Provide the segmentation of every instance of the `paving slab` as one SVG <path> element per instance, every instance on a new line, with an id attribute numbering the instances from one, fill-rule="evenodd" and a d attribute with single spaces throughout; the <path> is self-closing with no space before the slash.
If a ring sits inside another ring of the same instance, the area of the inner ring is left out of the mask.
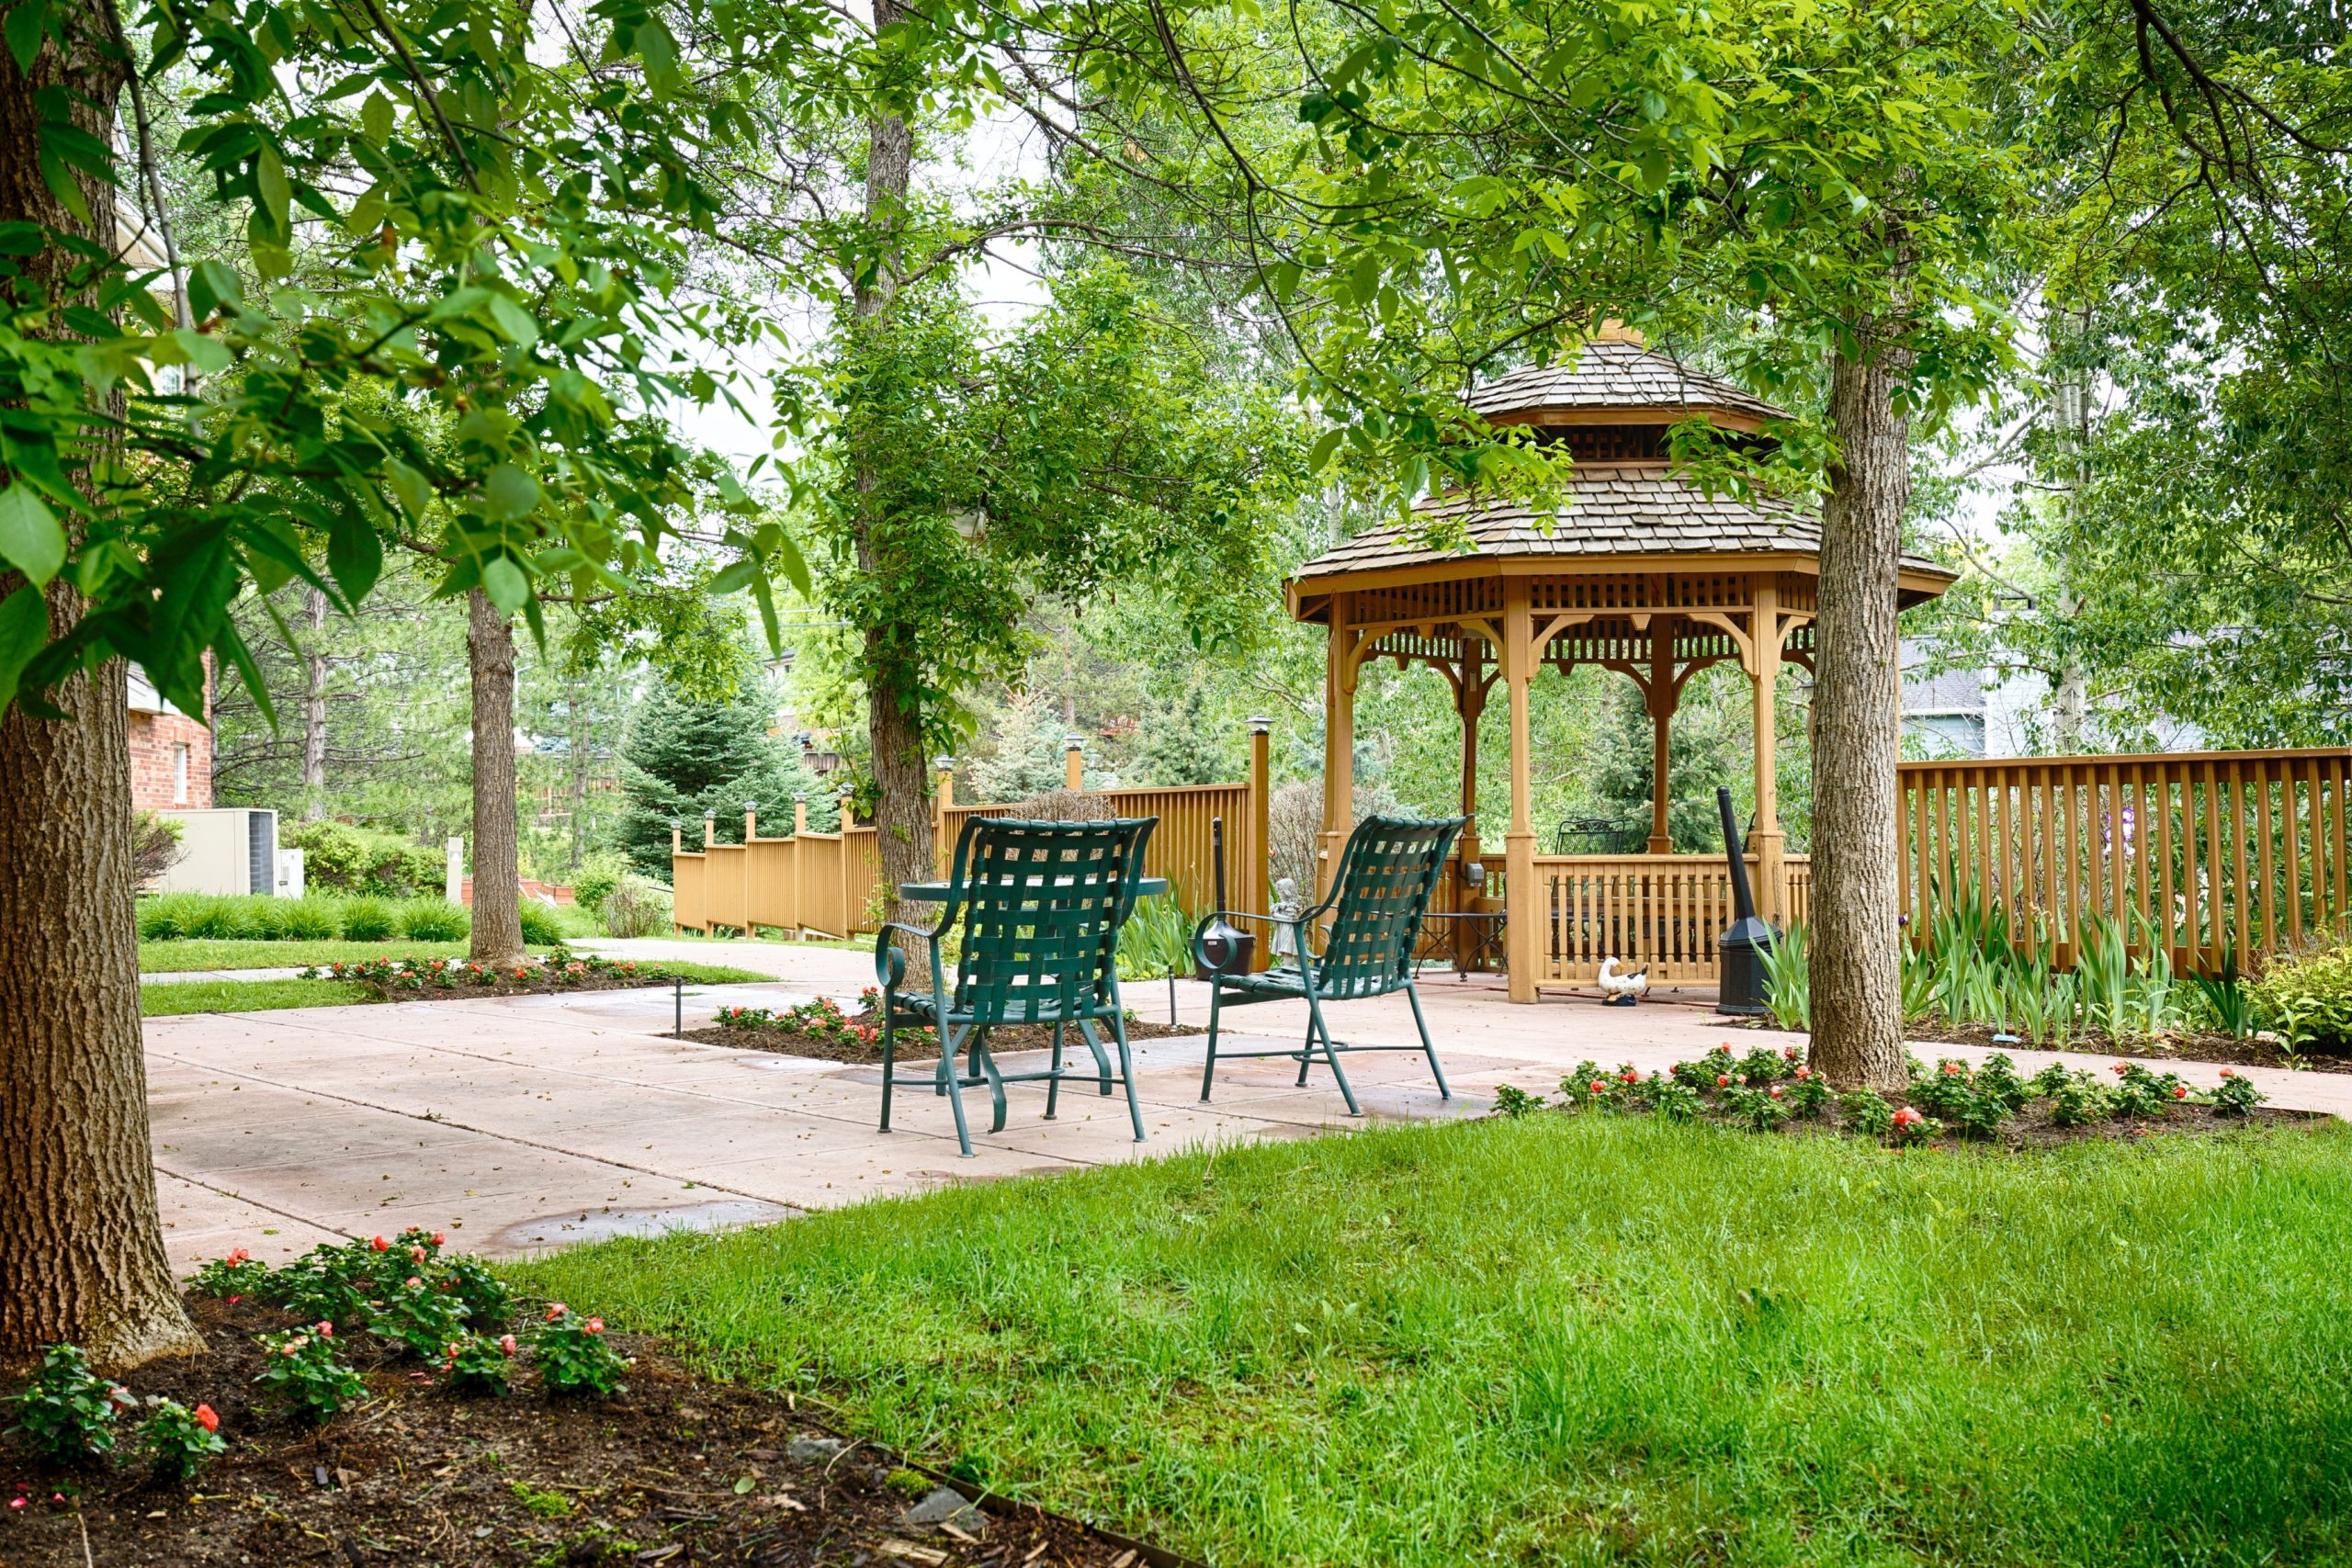
<path id="1" fill-rule="evenodd" d="M 421 1224 L 459 1232 L 467 1247 L 503 1257 L 614 1236 L 773 1222 L 828 1207 L 965 1182 L 1056 1173 L 1214 1146 L 1484 1114 L 1500 1084 L 1549 1095 L 1580 1060 L 1660 1069 L 1724 1042 L 1739 1050 L 1799 1043 L 1793 1034 L 1732 1029 L 1702 1007 L 1668 999 L 1616 1010 L 1574 996 L 1515 1007 L 1493 983 L 1433 980 L 1421 989 L 1454 1098 L 1442 1100 L 1417 1050 L 1342 1058 L 1363 1114 L 1351 1117 L 1327 1067 L 1316 1064 L 1302 1089 L 1293 1062 L 1220 1058 L 1211 1101 L 1199 1099 L 1204 1032 L 1133 1043 L 1147 1143 L 1134 1143 L 1124 1091 L 1103 1098 L 1081 1077 L 1064 1083 L 1057 1120 L 1045 1121 L 1042 1086 L 1012 1085 L 1005 1130 L 992 1134 L 986 1089 L 965 1092 L 976 1157 L 959 1156 L 950 1106 L 921 1087 L 896 1091 L 892 1132 L 879 1132 L 879 1069 L 673 1039 L 673 997 L 660 988 L 537 998 L 482 998 L 147 1021 L 153 1136 L 171 1257 L 181 1269 L 240 1245 L 276 1260 L 330 1239 Z M 736 964 L 773 977 L 758 985 L 688 987 L 686 1027 L 701 1028 L 720 1004 L 783 1005 L 823 994 L 851 1004 L 872 976 L 866 954 L 811 944 L 650 940 L 594 944 L 614 954 Z M 2242 1069 L 2277 1105 L 2352 1117 L 2352 1075 Z M 1363 1044 L 1419 1045 L 1411 1011 L 1400 996 L 1329 1009 L 1336 1035 Z M 1305 1034 L 1305 1007 L 1276 1002 L 1227 1011 L 1227 1041 L 1236 1049 L 1289 1048 Z M 1175 1016 L 1204 1031 L 1210 1010 L 1206 986 L 1179 981 Z M 1169 1017 L 1166 986 L 1132 987 L 1129 1003 L 1154 1022 Z M 2009 1053 L 2029 1072 L 2052 1060 L 2098 1067 L 2107 1058 L 2017 1049 Z M 1923 1045 L 1918 1054 L 1981 1059 L 1989 1050 Z M 1013 1072 L 1045 1064 L 1039 1051 L 1000 1058 Z M 2192 1084 L 2218 1082 L 2217 1066 L 2178 1067 Z"/>

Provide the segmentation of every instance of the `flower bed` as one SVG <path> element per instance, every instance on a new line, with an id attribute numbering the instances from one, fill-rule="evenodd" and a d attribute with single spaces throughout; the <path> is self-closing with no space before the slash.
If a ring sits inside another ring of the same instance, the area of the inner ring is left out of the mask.
<path id="1" fill-rule="evenodd" d="M 321 1249 L 276 1271 L 236 1252 L 200 1269 L 188 1305 L 212 1354 L 158 1362 L 120 1385 L 95 1375 L 72 1347 L 53 1348 L 32 1384 L 0 1407 L 19 1436 L 0 1456 L 0 1562 L 145 1565 L 274 1562 L 533 1564 L 614 1562 L 1067 1562 L 1099 1568 L 1120 1562 L 1125 1545 L 1047 1516 L 956 1512 L 959 1500 L 879 1451 L 832 1437 L 785 1396 L 702 1381 L 645 1341 L 625 1340 L 559 1302 L 522 1310 L 479 1263 L 443 1256 L 438 1236 L 413 1232 Z"/>
<path id="2" fill-rule="evenodd" d="M 2247 1078 L 2224 1066 L 2209 1087 L 2193 1086 L 2173 1072 L 2155 1073 L 2135 1061 L 2119 1061 L 2105 1074 L 2052 1066 L 2026 1078 L 2007 1055 L 1996 1054 L 1978 1066 L 1948 1057 L 1930 1069 L 1914 1058 L 1908 1089 L 1891 1099 L 1868 1090 L 1840 1095 L 1804 1063 L 1796 1048 L 1758 1048 L 1740 1056 L 1722 1043 L 1697 1061 L 1677 1062 L 1669 1072 L 1644 1075 L 1629 1065 L 1609 1072 L 1588 1060 L 1560 1082 L 1559 1109 L 1657 1115 L 1678 1121 L 1709 1120 L 1769 1132 L 1841 1134 L 1873 1139 L 1892 1146 L 1935 1145 L 1956 1139 L 2019 1148 L 2090 1138 L 2134 1138 L 2159 1133 L 2216 1133 L 2260 1121 L 2306 1121 L 2301 1114 L 2260 1110 L 2263 1097 Z M 1496 1095 L 1497 1113 L 1514 1118 L 1546 1108 L 1548 1099 L 1505 1085 Z"/>
<path id="3" fill-rule="evenodd" d="M 859 1010 L 853 1014 L 827 997 L 779 1010 L 758 1007 L 719 1008 L 710 1026 L 687 1032 L 684 1037 L 697 1042 L 861 1065 L 880 1064 L 882 1056 L 879 988 L 868 987 L 861 994 Z M 995 1053 L 1051 1048 L 1052 1026 L 1023 1025 L 991 1030 L 989 1043 Z M 897 1060 L 903 1062 L 936 1060 L 939 1047 L 933 1029 L 901 1026 L 896 1033 Z M 1129 1041 L 1200 1033 L 1200 1029 L 1143 1022 L 1130 1010 L 1125 1024 Z M 1085 1044 L 1075 1027 L 1065 1029 L 1064 1050 L 1086 1056 Z M 1097 1026 L 1109 1048 L 1108 1033 Z"/>
<path id="4" fill-rule="evenodd" d="M 674 979 L 706 979 L 708 976 L 672 966 L 559 952 L 512 965 L 491 965 L 469 960 L 390 958 L 333 963 L 303 969 L 300 977 L 345 981 L 365 987 L 385 999 L 436 999 L 465 996 L 503 996 L 594 991 L 671 984 Z"/>

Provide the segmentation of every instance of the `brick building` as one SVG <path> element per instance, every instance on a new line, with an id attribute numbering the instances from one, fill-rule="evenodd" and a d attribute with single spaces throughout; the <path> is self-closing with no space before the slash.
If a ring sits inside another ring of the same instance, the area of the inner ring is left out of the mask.
<path id="1" fill-rule="evenodd" d="M 128 735 L 133 808 L 146 810 L 200 809 L 212 807 L 212 739 L 209 727 L 209 673 L 206 684 L 207 715 L 191 716 L 162 696 L 135 664 L 129 671 Z"/>

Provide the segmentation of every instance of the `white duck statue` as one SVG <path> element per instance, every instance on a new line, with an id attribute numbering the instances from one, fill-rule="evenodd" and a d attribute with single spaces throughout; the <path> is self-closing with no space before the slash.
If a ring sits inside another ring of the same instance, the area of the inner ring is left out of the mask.
<path id="1" fill-rule="evenodd" d="M 1605 958 L 1598 976 L 1598 984 L 1603 994 L 1603 1006 L 1632 1006 L 1648 990 L 1646 965 L 1628 972 L 1619 973 L 1617 959 L 1612 955 Z"/>

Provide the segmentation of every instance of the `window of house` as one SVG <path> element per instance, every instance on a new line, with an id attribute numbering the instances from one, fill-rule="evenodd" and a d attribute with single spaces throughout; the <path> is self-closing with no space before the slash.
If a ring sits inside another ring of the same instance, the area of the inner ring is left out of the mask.
<path id="1" fill-rule="evenodd" d="M 176 805 L 187 805 L 189 798 L 189 746 L 184 743 L 175 743 L 171 751 L 173 801 Z"/>

